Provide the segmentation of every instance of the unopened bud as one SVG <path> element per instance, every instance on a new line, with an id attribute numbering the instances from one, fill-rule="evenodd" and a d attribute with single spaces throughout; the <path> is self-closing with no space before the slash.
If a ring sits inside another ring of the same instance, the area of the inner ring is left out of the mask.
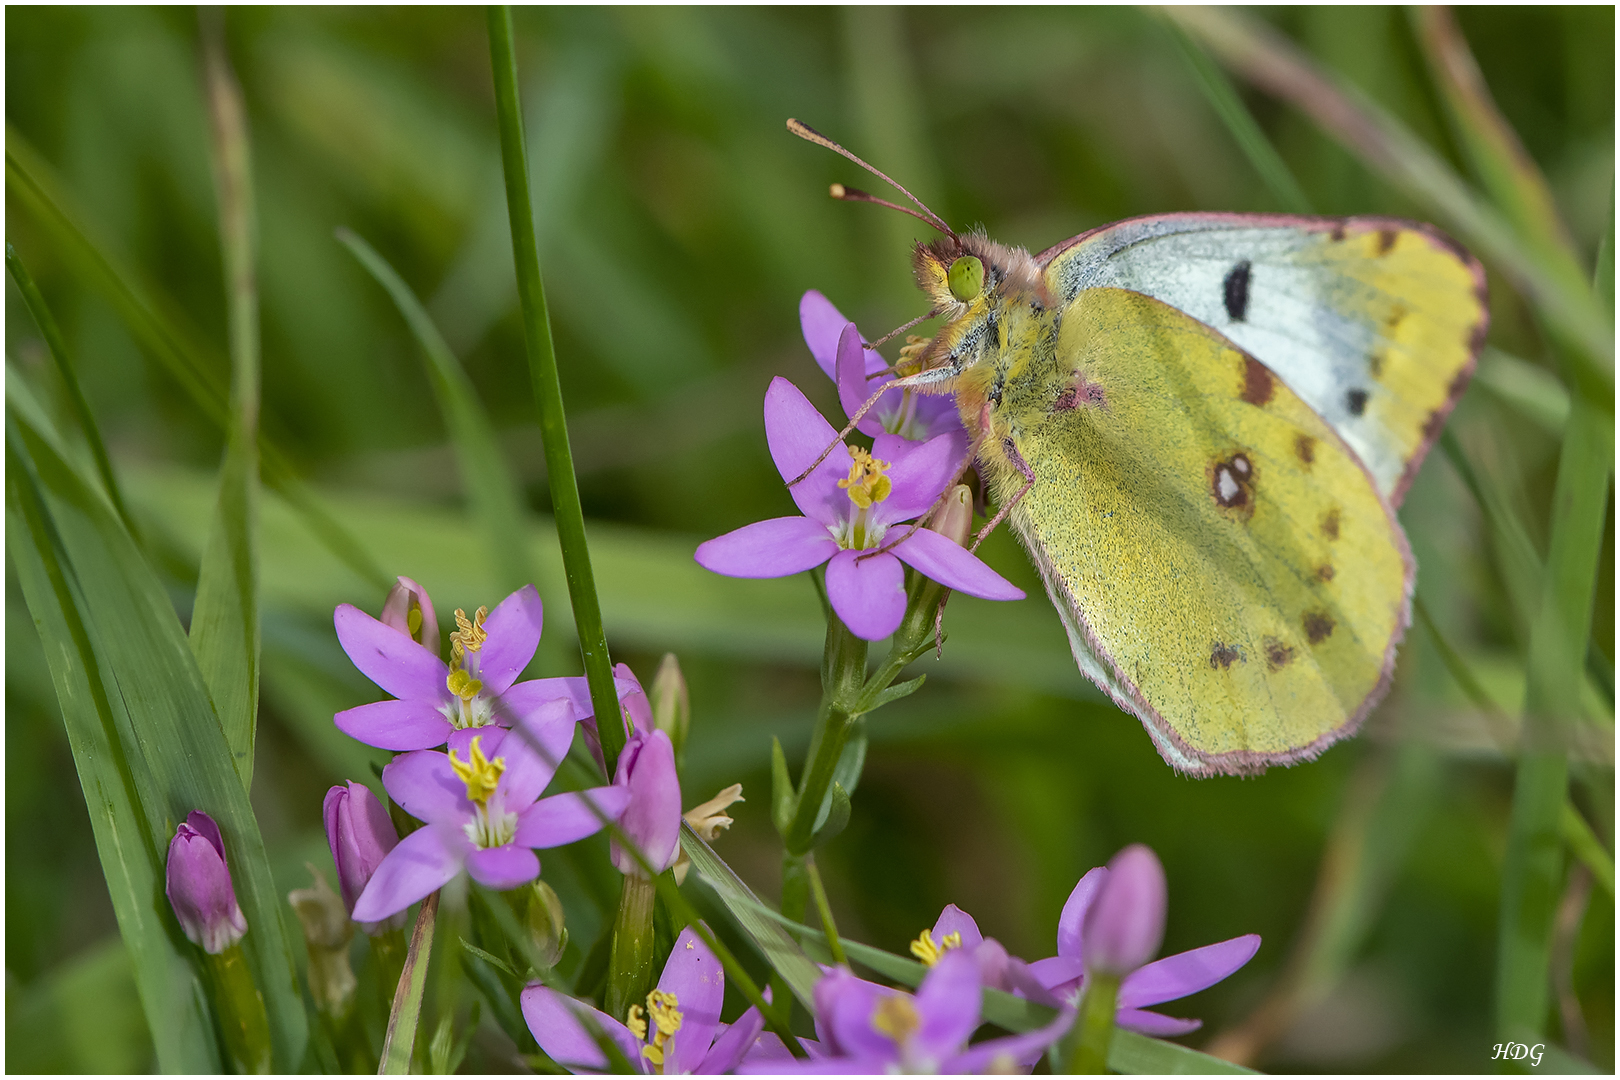
<path id="1" fill-rule="evenodd" d="M 353 926 L 343 902 L 324 877 L 312 864 L 306 864 L 313 879 L 313 887 L 291 891 L 287 896 L 302 925 L 309 957 L 308 978 L 311 994 L 318 1008 L 332 1016 L 344 1016 L 352 1000 L 357 983 L 350 964 L 348 946 L 353 934 Z"/>
<path id="2" fill-rule="evenodd" d="M 948 538 L 959 546 L 967 547 L 972 530 L 973 501 L 971 488 L 964 484 L 957 484 L 946 494 L 942 503 L 929 520 L 928 528 Z"/>
<path id="3" fill-rule="evenodd" d="M 330 789 L 324 801 L 323 814 L 329 845 L 337 870 L 344 906 L 350 913 L 384 857 L 399 843 L 399 835 L 389 813 L 371 791 L 363 784 L 350 782 Z M 403 927 L 407 915 L 403 912 L 377 923 L 363 923 L 361 929 L 373 936 Z"/>
<path id="4" fill-rule="evenodd" d="M 211 954 L 219 954 L 237 943 L 248 930 L 245 918 L 235 896 L 220 832 L 213 818 L 200 811 L 192 811 L 178 827 L 169 848 L 165 871 L 166 893 L 185 936 Z"/>
<path id="5" fill-rule="evenodd" d="M 690 699 L 687 685 L 675 654 L 666 652 L 655 675 L 649 695 L 655 728 L 666 732 L 670 736 L 678 763 L 681 759 L 690 723 Z"/>
<path id="6" fill-rule="evenodd" d="M 544 967 L 553 967 L 562 956 L 568 941 L 568 933 L 564 923 L 565 916 L 562 904 L 556 892 L 544 881 L 537 879 L 522 890 L 527 900 L 525 920 L 530 937 L 535 949 L 535 960 Z"/>
<path id="7" fill-rule="evenodd" d="M 1084 918 L 1082 930 L 1082 956 L 1087 973 L 1122 978 L 1153 960 L 1162 941 L 1167 901 L 1167 886 L 1162 866 L 1152 850 L 1138 843 L 1121 850 L 1108 864 L 1107 875 Z"/>
<path id="8" fill-rule="evenodd" d="M 384 624 L 405 634 L 426 647 L 436 656 L 440 655 L 440 641 L 437 621 L 430 597 L 424 588 L 409 578 L 400 576 L 387 596 L 380 619 Z"/>

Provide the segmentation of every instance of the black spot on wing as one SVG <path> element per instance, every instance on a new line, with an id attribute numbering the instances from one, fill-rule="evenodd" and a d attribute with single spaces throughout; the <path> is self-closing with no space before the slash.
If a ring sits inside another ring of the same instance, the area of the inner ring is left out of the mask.
<path id="1" fill-rule="evenodd" d="M 1241 662 L 1242 658 L 1237 649 L 1227 644 L 1220 642 L 1214 642 L 1209 660 L 1210 668 L 1228 669 L 1235 662 Z"/>
<path id="2" fill-rule="evenodd" d="M 1345 407 L 1353 416 L 1360 416 L 1364 413 L 1368 399 L 1368 392 L 1364 389 L 1356 388 L 1348 391 L 1345 396 Z"/>
<path id="3" fill-rule="evenodd" d="M 1333 633 L 1336 623 L 1332 616 L 1325 612 L 1317 611 L 1304 613 L 1302 621 L 1310 644 L 1315 645 L 1320 643 Z"/>
<path id="4" fill-rule="evenodd" d="M 1264 641 L 1263 645 L 1268 667 L 1271 671 L 1276 671 L 1289 664 L 1294 658 L 1295 651 L 1293 647 L 1287 645 L 1273 637 L 1267 637 Z"/>
<path id="5" fill-rule="evenodd" d="M 1230 320 L 1236 322 L 1245 322 L 1251 274 L 1251 264 L 1247 259 L 1236 264 L 1225 277 L 1223 283 L 1223 298 L 1225 309 Z"/>

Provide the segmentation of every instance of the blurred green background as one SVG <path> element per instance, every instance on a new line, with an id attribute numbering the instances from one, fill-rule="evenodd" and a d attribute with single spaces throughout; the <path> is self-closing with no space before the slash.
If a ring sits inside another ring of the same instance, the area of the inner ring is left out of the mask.
<path id="1" fill-rule="evenodd" d="M 948 220 L 1036 250 L 1115 218 L 1177 210 L 1279 210 L 1204 97 L 1167 27 L 1135 9 L 519 10 L 516 21 L 542 254 L 580 480 L 614 653 L 647 679 L 666 649 L 681 656 L 695 711 L 683 778 L 689 806 L 738 779 L 751 796 L 717 849 L 763 896 L 775 894 L 779 848 L 766 814 L 769 739 L 780 736 L 797 768 L 819 695 L 820 612 L 808 581 L 738 582 L 706 576 L 689 561 L 697 541 L 791 508 L 764 447 L 758 405 L 772 375 L 786 375 L 835 417 L 837 399 L 798 338 L 797 298 L 817 287 L 874 337 L 924 310 L 909 278 L 908 245 L 927 231 L 911 218 L 827 199 L 830 181 L 873 187 L 853 166 L 784 132 L 785 117 L 800 117 L 900 179 Z M 1134 840 L 1154 846 L 1170 875 L 1169 952 L 1258 931 L 1261 953 L 1232 980 L 1165 1011 L 1205 1018 L 1191 1045 L 1262 1030 L 1252 1060 L 1270 1070 L 1479 1071 L 1489 1064 L 1498 884 L 1513 779 L 1496 730 L 1460 691 L 1421 627 L 1410 632 L 1395 690 L 1361 737 L 1308 764 L 1255 779 L 1183 780 L 1161 762 L 1143 731 L 1080 678 L 1028 562 L 1005 529 L 986 546 L 988 560 L 1032 595 L 1016 606 L 952 601 L 945 660 L 919 662 L 931 684 L 870 719 L 871 752 L 850 828 L 821 857 L 843 933 L 896 952 L 954 901 L 1020 956 L 1051 955 L 1057 914 L 1078 876 Z M 454 458 L 415 344 L 387 296 L 332 237 L 344 225 L 369 240 L 421 296 L 476 385 L 536 518 L 532 561 L 551 624 L 534 673 L 578 671 L 554 541 L 545 534 L 547 491 L 517 314 L 482 11 L 229 9 L 226 33 L 249 108 L 259 217 L 265 427 L 385 569 L 426 583 L 441 609 L 495 602 L 504 591 L 466 517 Z M 91 237 L 173 310 L 224 371 L 224 300 L 194 11 L 10 7 L 6 13 L 7 139 L 32 148 Z M 146 1069 L 152 1061 L 40 647 L 8 561 L 6 643 L 7 1065 L 12 1071 Z M 327 864 L 318 806 L 328 784 L 371 778 L 367 752 L 331 729 L 331 713 L 377 696 L 337 648 L 329 613 L 342 600 L 376 610 L 382 601 L 267 494 L 263 515 L 264 695 L 253 801 L 284 888 L 306 884 L 305 859 Z M 179 610 L 189 610 L 223 439 L 140 345 L 73 254 L 12 199 L 5 228 L 50 302 Z M 1457 16 L 1499 105 L 1545 173 L 1588 266 L 1613 204 L 1614 8 L 1464 8 Z M 1427 609 L 1509 714 L 1523 698 L 1522 643 L 1469 492 L 1436 452 L 1403 507 Z M 1264 16 L 1465 168 L 1405 11 L 1374 8 L 1268 9 Z M 1613 1069 L 1613 900 L 1574 882 L 1555 956 L 1556 1040 Z M 1462 445 L 1534 527 L 1545 528 L 1558 440 L 1477 383 L 1452 421 Z M 1320 213 L 1423 214 L 1295 112 L 1245 89 L 1245 98 Z M 1576 799 L 1612 843 L 1613 504 L 1593 640 L 1591 718 L 1573 755 Z M 37 330 L 7 283 L 8 360 L 72 423 Z M 1527 309 L 1493 271 L 1493 346 L 1550 371 L 1549 353 Z M 603 916 L 576 881 L 569 916 L 577 947 L 589 947 Z M 468 1067 L 502 1068 L 500 1037 L 484 1032 Z M 1257 1026 L 1283 991 L 1284 1021 Z"/>

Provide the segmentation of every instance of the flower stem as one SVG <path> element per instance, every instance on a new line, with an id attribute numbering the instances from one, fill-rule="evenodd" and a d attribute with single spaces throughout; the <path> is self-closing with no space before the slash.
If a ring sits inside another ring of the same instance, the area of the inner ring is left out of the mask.
<path id="1" fill-rule="evenodd" d="M 377 966 L 379 995 L 382 1014 L 386 1019 L 391 1010 L 394 997 L 403 972 L 408 949 L 403 928 L 398 928 L 371 938 L 371 947 Z"/>
<path id="2" fill-rule="evenodd" d="M 851 728 L 859 713 L 854 707 L 865 682 L 868 642 L 853 635 L 835 614 L 829 620 L 822 670 L 823 700 L 808 752 L 808 761 L 800 784 L 795 811 L 784 839 L 789 856 L 801 855 L 809 851 L 817 820 Z"/>
<path id="3" fill-rule="evenodd" d="M 811 892 L 817 908 L 834 962 L 840 965 L 848 966 L 827 897 L 813 853 L 805 857 L 804 862 Z"/>
<path id="4" fill-rule="evenodd" d="M 1102 1074 L 1107 1072 L 1107 1062 L 1115 1025 L 1115 1014 L 1119 983 L 1119 978 L 1098 973 L 1088 973 L 1083 998 L 1080 1005 L 1079 1033 L 1070 1064 L 1069 1072 L 1080 1074 Z"/>
<path id="5" fill-rule="evenodd" d="M 622 1021 L 631 1005 L 640 1004 L 652 988 L 654 957 L 654 906 L 657 893 L 656 881 L 633 872 L 624 876 L 621 898 L 611 940 L 608 983 L 603 1010 L 614 1019 Z"/>
<path id="6" fill-rule="evenodd" d="M 215 1007 L 232 1069 L 240 1074 L 268 1074 L 271 1070 L 270 1034 L 263 996 L 254 983 L 239 942 L 219 954 L 209 955 L 207 964 Z"/>
<path id="7" fill-rule="evenodd" d="M 626 740 L 619 707 L 588 548 L 579 493 L 571 453 L 535 233 L 517 78 L 511 11 L 507 6 L 490 6 L 487 15 L 500 141 L 521 311 L 555 519 L 569 594 L 608 777 L 613 777 L 618 756 Z"/>

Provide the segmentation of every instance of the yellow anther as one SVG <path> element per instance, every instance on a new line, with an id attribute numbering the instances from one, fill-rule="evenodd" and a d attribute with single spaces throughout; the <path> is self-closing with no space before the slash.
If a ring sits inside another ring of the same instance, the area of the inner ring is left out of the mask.
<path id="1" fill-rule="evenodd" d="M 642 1006 L 632 1004 L 627 1011 L 626 1026 L 638 1040 L 645 1040 L 647 1032 L 647 1023 Z"/>
<path id="2" fill-rule="evenodd" d="M 479 744 L 482 736 L 475 736 L 472 740 L 469 753 L 469 760 L 465 762 L 459 761 L 453 748 L 449 752 L 449 760 L 452 767 L 466 785 L 469 800 L 480 806 L 484 805 L 495 790 L 499 780 L 505 769 L 505 759 L 501 757 L 490 760 L 485 757 Z"/>
<path id="3" fill-rule="evenodd" d="M 920 1025 L 920 1018 L 909 995 L 895 994 L 883 999 L 874 1010 L 871 1021 L 872 1028 L 898 1044 L 903 1043 Z"/>
<path id="4" fill-rule="evenodd" d="M 642 1056 L 654 1064 L 661 1067 L 673 1052 L 674 1036 L 682 1026 L 683 1015 L 678 1008 L 678 997 L 674 994 L 654 989 L 647 997 L 647 1014 L 653 1025 L 651 1043 L 641 1049 Z M 644 1023 L 637 1033 L 637 1038 L 645 1038 L 647 1029 Z M 640 1012 L 639 1007 L 633 1007 L 632 1012 Z"/>
<path id="5" fill-rule="evenodd" d="M 947 951 L 961 947 L 961 934 L 954 931 L 945 935 L 937 943 L 933 940 L 931 930 L 925 928 L 916 940 L 910 943 L 910 952 L 927 966 L 932 968 Z"/>
<path id="6" fill-rule="evenodd" d="M 410 609 L 407 615 L 407 626 L 409 635 L 414 638 L 420 633 L 423 623 L 423 618 L 419 604 L 413 596 Z"/>
<path id="7" fill-rule="evenodd" d="M 459 649 L 460 653 L 477 652 L 487 638 L 487 633 L 483 628 L 483 623 L 488 614 L 488 607 L 480 606 L 476 611 L 472 619 L 468 619 L 463 609 L 456 609 L 455 614 L 458 629 L 450 634 L 454 650 Z"/>
<path id="8" fill-rule="evenodd" d="M 932 338 L 925 338 L 914 335 L 907 335 L 906 344 L 899 350 L 899 358 L 895 365 L 896 373 L 902 376 L 914 374 L 921 370 L 921 358 L 932 342 Z"/>
<path id="9" fill-rule="evenodd" d="M 870 453 L 860 448 L 850 448 L 852 462 L 848 478 L 837 483 L 840 488 L 846 489 L 851 500 L 861 509 L 865 510 L 875 503 L 885 500 L 891 492 L 892 482 L 884 473 L 890 467 L 890 463 L 873 458 Z"/>
<path id="10" fill-rule="evenodd" d="M 464 669 L 460 667 L 454 667 L 447 677 L 447 687 L 451 693 L 464 701 L 471 701 L 478 695 L 482 687 L 481 680 L 474 678 Z"/>

